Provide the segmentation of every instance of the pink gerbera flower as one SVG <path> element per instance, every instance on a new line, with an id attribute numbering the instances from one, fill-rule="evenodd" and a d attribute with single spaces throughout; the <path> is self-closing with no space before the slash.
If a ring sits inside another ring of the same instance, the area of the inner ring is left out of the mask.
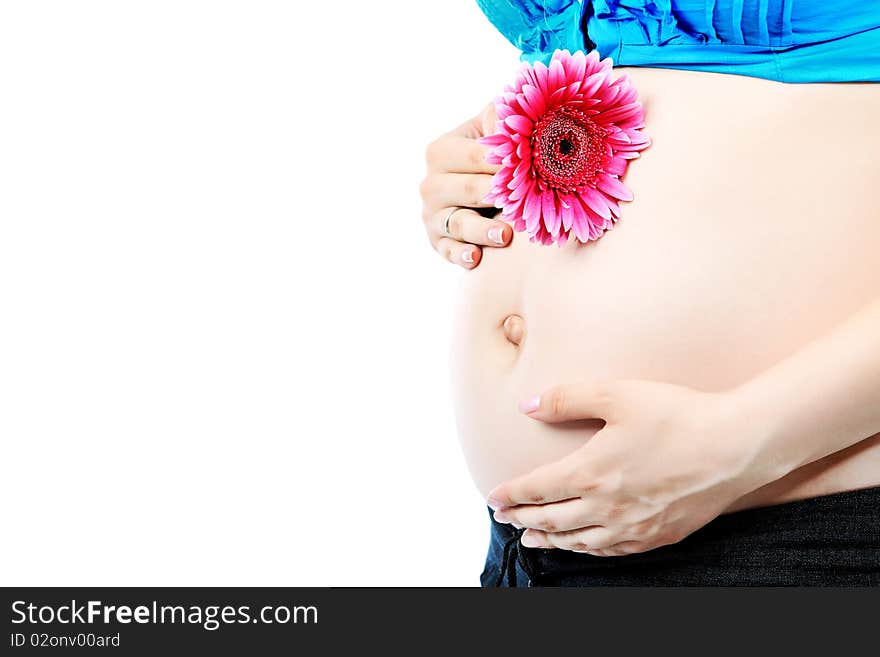
<path id="1" fill-rule="evenodd" d="M 611 227 L 620 215 L 619 201 L 632 201 L 632 193 L 620 180 L 629 162 L 651 143 L 642 130 L 645 113 L 627 76 L 613 77 L 611 59 L 600 60 L 597 51 L 572 53 L 556 50 L 548 67 L 540 62 L 523 66 L 513 86 L 506 87 L 504 94 L 495 100 L 498 119 L 496 134 L 482 138 L 480 142 L 494 147 L 487 160 L 503 167 L 494 177 L 487 200 L 503 210 L 502 217 L 513 224 L 515 230 L 528 232 L 531 240 L 545 244 L 565 242 L 571 233 L 581 242 L 595 240 Z"/>

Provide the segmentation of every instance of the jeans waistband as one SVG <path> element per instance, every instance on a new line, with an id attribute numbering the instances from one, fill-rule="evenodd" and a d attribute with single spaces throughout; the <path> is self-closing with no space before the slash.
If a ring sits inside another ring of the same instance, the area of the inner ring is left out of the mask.
<path id="1" fill-rule="evenodd" d="M 880 585 L 880 487 L 873 487 L 738 511 L 720 516 L 679 542 L 642 553 L 616 557 L 602 557 L 563 550 L 527 548 L 520 541 L 523 531 L 494 520 L 490 508 L 491 530 L 489 553 L 481 581 L 486 586 L 560 585 L 577 580 L 582 585 L 825 585 Z"/>

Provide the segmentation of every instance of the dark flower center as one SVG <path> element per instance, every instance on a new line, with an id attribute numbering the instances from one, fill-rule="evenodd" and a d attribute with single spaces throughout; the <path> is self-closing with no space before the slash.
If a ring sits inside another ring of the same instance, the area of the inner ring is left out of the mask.
<path id="1" fill-rule="evenodd" d="M 533 162 L 541 187 L 571 192 L 591 182 L 601 168 L 605 152 L 604 142 L 605 130 L 582 112 L 569 106 L 564 106 L 547 114 L 537 122 L 531 138 L 533 154 Z"/>

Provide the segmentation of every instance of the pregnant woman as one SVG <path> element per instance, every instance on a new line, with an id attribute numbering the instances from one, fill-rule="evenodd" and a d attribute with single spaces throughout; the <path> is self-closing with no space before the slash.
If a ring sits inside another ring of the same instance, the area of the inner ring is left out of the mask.
<path id="1" fill-rule="evenodd" d="M 625 182 L 634 196 L 611 231 L 585 244 L 572 240 L 562 246 L 536 244 L 485 208 L 495 167 L 477 139 L 496 130 L 492 106 L 430 146 L 423 192 L 425 225 L 438 253 L 466 268 L 453 350 L 454 395 L 460 436 L 472 476 L 493 512 L 489 554 L 481 580 L 484 585 L 879 585 L 880 577 L 880 84 L 880 32 L 880 4 L 805 0 L 479 0 L 486 15 L 530 60 L 548 62 L 555 49 L 593 51 L 614 61 L 613 75 L 628 74 L 642 104 L 651 145 L 626 171 Z"/>

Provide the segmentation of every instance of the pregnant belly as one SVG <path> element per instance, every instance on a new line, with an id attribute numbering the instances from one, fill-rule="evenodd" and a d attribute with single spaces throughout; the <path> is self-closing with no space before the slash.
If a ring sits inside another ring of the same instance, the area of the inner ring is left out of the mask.
<path id="1" fill-rule="evenodd" d="M 551 427 L 523 416 L 516 410 L 517 401 L 558 383 L 643 377 L 708 390 L 723 390 L 739 384 L 829 330 L 880 293 L 880 209 L 875 190 L 880 178 L 876 155 L 880 150 L 880 85 L 789 85 L 743 77 L 675 71 L 629 69 L 646 108 L 646 124 L 654 145 L 631 165 L 626 180 L 635 195 L 614 229 L 590 245 L 536 246 L 519 234 L 507 250 L 486 249 L 480 267 L 464 275 L 453 348 L 453 386 L 459 436 L 473 477 L 483 495 L 500 482 L 571 452 L 603 426 L 600 420 Z M 876 437 L 805 468 L 742 499 L 738 508 L 880 484 L 880 438 Z"/>

